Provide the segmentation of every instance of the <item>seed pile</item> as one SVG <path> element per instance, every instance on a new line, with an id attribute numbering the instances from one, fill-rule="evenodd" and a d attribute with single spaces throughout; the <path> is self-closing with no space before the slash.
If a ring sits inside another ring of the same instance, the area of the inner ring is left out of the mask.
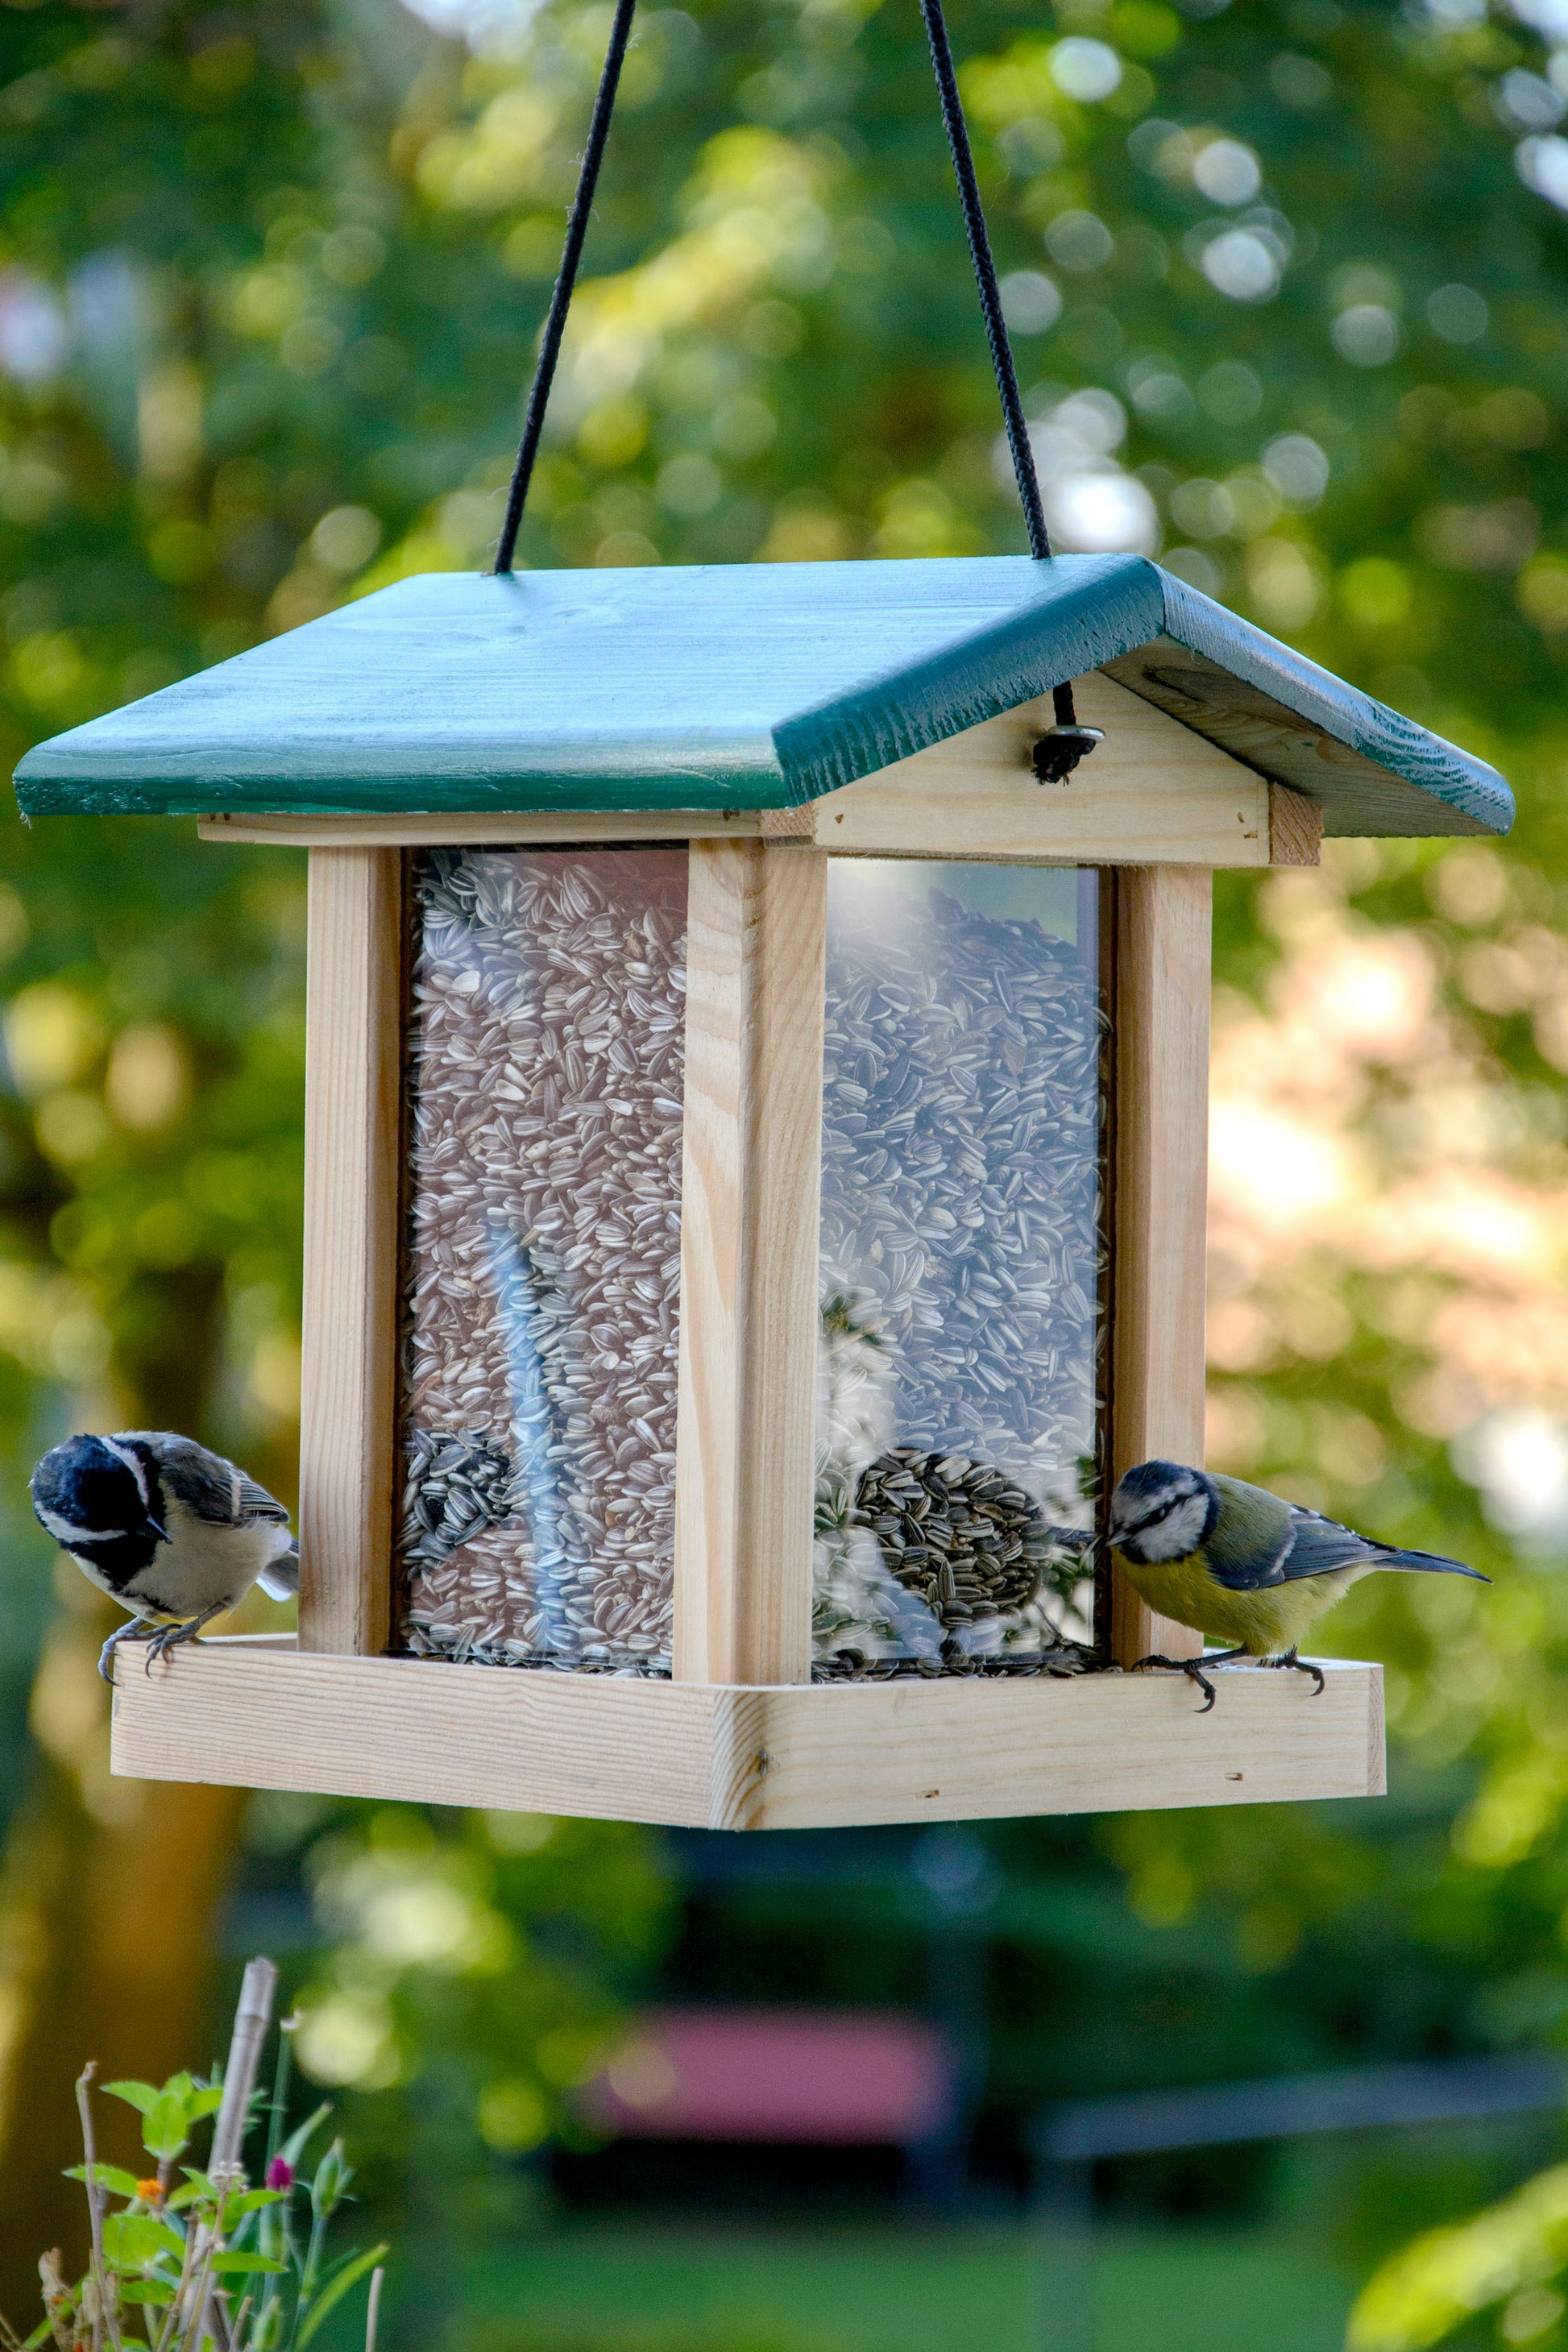
<path id="1" fill-rule="evenodd" d="M 868 1466 L 858 1482 L 851 1524 L 871 1529 L 889 1567 L 906 1590 L 918 1594 L 948 1630 L 1025 1608 L 1035 1597 L 1052 1552 L 1056 1532 L 1026 1494 L 999 1473 L 954 1455 L 940 1459 L 910 1448 L 895 1448 Z"/>
<path id="2" fill-rule="evenodd" d="M 454 1550 L 489 1527 L 503 1527 L 514 1509 L 510 1457 L 480 1432 L 468 1430 L 443 1435 L 424 1428 L 408 1431 L 400 1549 L 405 1565 L 411 1570 L 437 1570 Z"/>
<path id="3" fill-rule="evenodd" d="M 1102 1024 L 1093 961 L 1038 924 L 973 914 L 945 891 L 866 889 L 852 867 L 830 868 L 823 1173 L 815 1632 L 819 1672 L 868 1672 L 877 1661 L 956 1658 L 1042 1664 L 1063 1648 L 1046 1601 L 1065 1601 L 1089 1571 L 1090 1491 L 1100 1355 L 1100 1059 Z"/>
<path id="4" fill-rule="evenodd" d="M 411 1196 L 405 1262 L 402 1414 L 406 1481 L 401 1544 L 405 1646 L 418 1654 L 504 1664 L 567 1664 L 605 1671 L 667 1671 L 671 1603 L 685 953 L 685 856 L 682 850 L 429 852 L 417 867 L 407 1079 Z"/>

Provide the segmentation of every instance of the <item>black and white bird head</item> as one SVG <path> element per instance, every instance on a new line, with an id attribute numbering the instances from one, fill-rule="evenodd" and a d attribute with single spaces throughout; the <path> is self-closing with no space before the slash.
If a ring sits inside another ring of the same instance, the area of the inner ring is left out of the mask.
<path id="1" fill-rule="evenodd" d="M 151 1561 L 157 1545 L 167 1542 L 156 1465 L 147 1445 L 135 1438 L 78 1434 L 57 1445 L 38 1462 L 29 1485 L 35 1513 L 43 1528 L 67 1550 L 97 1561 L 111 1552 L 133 1553 L 142 1566 Z"/>
<path id="2" fill-rule="evenodd" d="M 1199 1549 L 1212 1530 L 1219 1511 L 1219 1492 L 1211 1477 L 1188 1466 L 1155 1459 L 1127 1471 L 1111 1495 L 1110 1539 L 1133 1564 L 1151 1564 L 1185 1559 Z"/>

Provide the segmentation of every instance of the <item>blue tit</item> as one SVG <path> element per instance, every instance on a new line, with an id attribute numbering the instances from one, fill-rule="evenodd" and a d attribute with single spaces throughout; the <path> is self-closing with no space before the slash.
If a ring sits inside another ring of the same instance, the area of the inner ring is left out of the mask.
<path id="1" fill-rule="evenodd" d="M 1129 1580 L 1152 1609 L 1230 1647 L 1199 1660 L 1143 1659 L 1138 1664 L 1178 1667 L 1205 1690 L 1205 1713 L 1215 1697 L 1202 1668 L 1244 1655 L 1315 1675 L 1318 1693 L 1325 1686 L 1321 1670 L 1297 1656 L 1298 1644 L 1313 1621 L 1363 1576 L 1376 1570 L 1453 1573 L 1490 1582 L 1478 1571 L 1447 1557 L 1385 1546 L 1247 1482 L 1155 1459 L 1127 1471 L 1112 1494 L 1109 1535 Z"/>
<path id="2" fill-rule="evenodd" d="M 237 1603 L 255 1583 L 279 1600 L 299 1591 L 298 1548 L 288 1533 L 288 1510 L 231 1462 L 190 1439 L 165 1433 L 127 1432 L 110 1435 L 74 1435 L 51 1450 L 37 1465 L 29 1484 L 35 1515 L 91 1581 L 134 1614 L 104 1643 L 98 1668 L 111 1682 L 113 1653 L 122 1641 L 147 1641 L 147 1665 Z"/>

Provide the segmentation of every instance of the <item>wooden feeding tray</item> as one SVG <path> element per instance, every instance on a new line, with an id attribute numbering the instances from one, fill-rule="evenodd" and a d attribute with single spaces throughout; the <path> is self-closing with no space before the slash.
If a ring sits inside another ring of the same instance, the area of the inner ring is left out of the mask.
<path id="1" fill-rule="evenodd" d="M 1205 1715 L 1184 1679 L 1100 1670 L 1199 1647 L 1106 1570 L 1096 1517 L 1116 1475 L 1145 1457 L 1201 1460 L 1210 894 L 1215 867 L 1315 863 L 1320 833 L 1448 834 L 1505 831 L 1512 802 L 1496 773 L 1358 694 L 1136 557 L 1065 557 L 411 580 L 37 749 L 17 772 L 24 809 L 200 814 L 208 838 L 301 844 L 310 854 L 300 1633 L 293 1640 L 213 1640 L 116 1690 L 114 1769 L 137 1774 L 748 1829 L 1370 1794 L 1384 1785 L 1380 1671 L 1333 1662 L 1320 1696 L 1299 1676 L 1229 1667 Z M 1063 786 L 1037 783 L 1030 756 L 1064 677 L 1104 741 Z"/>

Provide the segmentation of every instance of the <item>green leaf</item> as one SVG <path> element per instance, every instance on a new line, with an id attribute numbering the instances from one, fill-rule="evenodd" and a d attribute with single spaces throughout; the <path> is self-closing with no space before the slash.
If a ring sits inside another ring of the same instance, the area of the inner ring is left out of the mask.
<path id="1" fill-rule="evenodd" d="M 189 2183 L 171 2193 L 165 2200 L 165 2210 L 183 2210 L 199 2201 L 213 2202 L 209 2189 L 194 2184 Z"/>
<path id="2" fill-rule="evenodd" d="M 186 2112 L 193 2120 L 216 2113 L 222 2105 L 223 2088 L 221 2084 L 196 2090 L 186 2103 Z"/>
<path id="3" fill-rule="evenodd" d="M 26 2339 L 20 2352 L 37 2352 L 37 2348 L 45 2344 L 51 2335 L 51 2324 L 47 2316 Z"/>
<path id="4" fill-rule="evenodd" d="M 174 2302 L 177 2290 L 174 2284 L 156 2278 L 125 2279 L 120 2282 L 120 2297 L 122 2302 L 135 2304 L 166 2305 Z"/>
<path id="5" fill-rule="evenodd" d="M 139 2183 L 134 2176 L 120 2168 L 100 2163 L 93 2168 L 96 2186 L 110 2193 L 132 2199 L 138 2194 Z M 84 2164 L 68 2168 L 63 2177 L 86 2183 L 89 2179 L 89 2168 Z"/>
<path id="6" fill-rule="evenodd" d="M 384 2260 L 389 2249 L 383 2243 L 353 2258 L 316 2295 L 300 2328 L 296 2342 L 296 2352 L 303 2352 L 331 2309 L 357 2282 Z"/>
<path id="7" fill-rule="evenodd" d="M 282 2201 L 282 2192 L 275 2189 L 255 2189 L 229 2200 L 226 2208 L 226 2216 L 235 2219 L 257 2211 L 267 2206 Z"/>
<path id="8" fill-rule="evenodd" d="M 118 2269 L 142 2269 L 166 2253 L 177 2261 L 184 2257 L 185 2240 L 173 2225 L 156 2215 L 123 2212 L 106 2217 L 103 2227 L 103 2241 L 106 2262 Z"/>
<path id="9" fill-rule="evenodd" d="M 212 2260 L 211 2268 L 215 2275 L 234 2275 L 257 2273 L 279 2274 L 286 2268 L 282 2263 L 259 2253 L 229 2251 L 216 2254 Z"/>
<path id="10" fill-rule="evenodd" d="M 172 2084 L 157 2095 L 144 2111 L 143 2143 L 149 2153 L 161 2161 L 168 2161 L 178 2156 L 188 2142 L 190 2119 L 186 2097 Z"/>
<path id="11" fill-rule="evenodd" d="M 154 2086 L 136 2081 L 125 2080 L 103 2085 L 106 2094 L 121 2098 L 144 2114 L 160 2095 Z"/>

